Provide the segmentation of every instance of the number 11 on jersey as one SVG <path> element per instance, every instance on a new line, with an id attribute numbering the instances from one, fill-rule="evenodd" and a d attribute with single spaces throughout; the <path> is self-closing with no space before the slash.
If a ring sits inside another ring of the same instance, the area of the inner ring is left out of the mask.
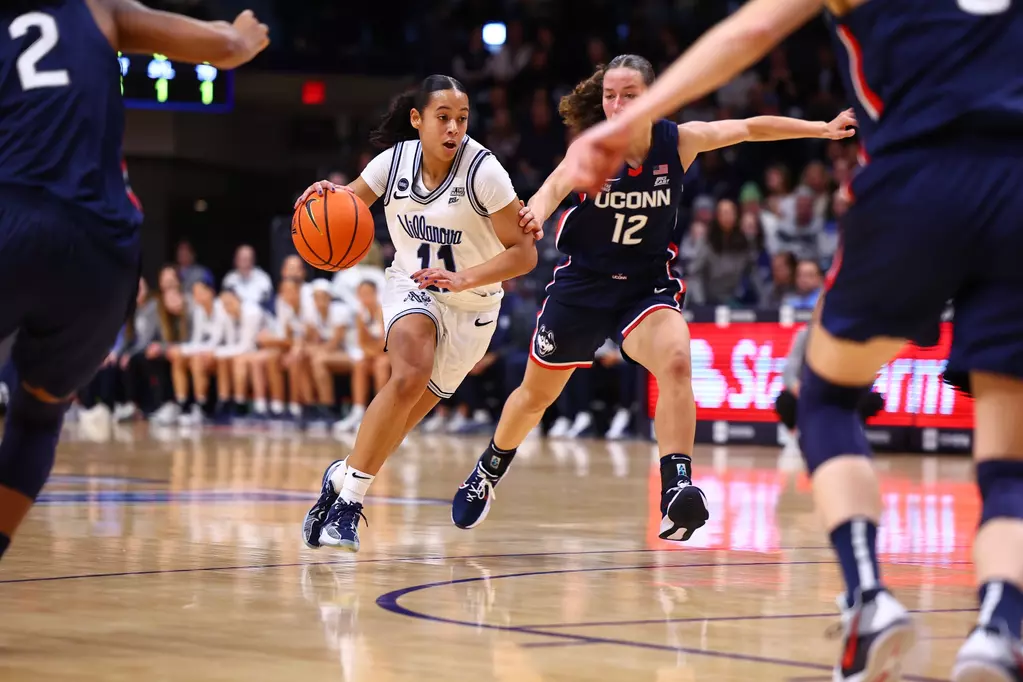
<path id="1" fill-rule="evenodd" d="M 453 249 L 450 243 L 439 247 L 437 253 L 437 257 L 442 260 L 444 269 L 450 272 L 456 272 L 456 266 L 454 258 Z M 431 267 L 432 255 L 431 243 L 423 243 L 417 253 L 421 261 L 421 266 L 424 270 Z M 437 292 L 442 291 L 434 286 L 430 286 L 426 289 Z"/>

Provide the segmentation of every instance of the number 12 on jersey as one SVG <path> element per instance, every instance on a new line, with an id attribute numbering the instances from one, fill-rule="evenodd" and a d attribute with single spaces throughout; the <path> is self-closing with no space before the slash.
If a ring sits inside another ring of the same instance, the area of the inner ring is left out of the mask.
<path id="1" fill-rule="evenodd" d="M 456 272 L 456 266 L 454 258 L 453 247 L 449 244 L 439 246 L 437 253 L 438 259 L 442 260 L 444 265 L 444 269 L 450 272 Z M 421 266 L 424 270 L 431 267 L 432 255 L 431 243 L 423 243 L 417 253 L 421 261 Z M 442 291 L 435 286 L 428 286 L 428 290 L 437 292 Z"/>
<path id="2" fill-rule="evenodd" d="M 642 243 L 642 238 L 634 236 L 647 225 L 648 216 L 644 215 L 635 215 L 628 217 L 629 228 L 623 231 L 626 221 L 626 215 L 619 213 L 615 213 L 615 230 L 612 237 L 612 242 L 624 245 L 637 245 Z"/>

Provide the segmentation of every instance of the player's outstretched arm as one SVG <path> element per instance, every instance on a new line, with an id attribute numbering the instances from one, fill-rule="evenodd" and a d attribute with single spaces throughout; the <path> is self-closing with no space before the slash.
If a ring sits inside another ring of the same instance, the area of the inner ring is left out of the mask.
<path id="1" fill-rule="evenodd" d="M 679 125 L 679 154 L 684 167 L 688 167 L 699 153 L 746 142 L 763 142 L 805 138 L 842 139 L 855 135 L 856 118 L 853 109 L 848 109 L 831 121 L 813 121 L 777 116 L 761 116 L 740 120 L 726 120 L 710 122 L 693 122 Z"/>
<path id="2" fill-rule="evenodd" d="M 573 188 L 593 192 L 599 190 L 605 178 L 610 177 L 621 164 L 633 130 L 650 125 L 651 121 L 670 114 L 716 89 L 764 56 L 785 37 L 820 11 L 824 0 L 751 0 L 727 19 L 708 31 L 688 50 L 641 96 L 619 115 L 586 131 L 570 146 L 566 159 Z"/>
<path id="3" fill-rule="evenodd" d="M 519 225 L 519 210 L 521 203 L 516 197 L 501 210 L 491 215 L 491 221 L 496 235 L 506 249 L 495 257 L 479 265 L 457 273 L 437 268 L 421 270 L 413 274 L 412 278 L 424 289 L 430 286 L 435 286 L 455 293 L 512 279 L 529 272 L 536 266 L 538 258 L 533 234 L 522 230 Z"/>
<path id="4" fill-rule="evenodd" d="M 543 225 L 555 210 L 572 190 L 572 185 L 563 168 L 563 164 L 559 164 L 527 204 L 523 205 L 519 212 L 520 227 L 527 232 L 531 233 L 537 242 L 544 237 Z"/>
<path id="5" fill-rule="evenodd" d="M 151 9 L 134 0 L 103 0 L 113 18 L 116 32 L 116 46 L 118 50 L 134 53 L 162 54 L 173 60 L 199 64 L 208 62 L 219 68 L 232 69 L 249 62 L 269 45 L 268 27 L 258 21 L 250 10 L 243 11 L 232 23 L 222 21 L 208 22 L 196 20 L 186 16 Z"/>

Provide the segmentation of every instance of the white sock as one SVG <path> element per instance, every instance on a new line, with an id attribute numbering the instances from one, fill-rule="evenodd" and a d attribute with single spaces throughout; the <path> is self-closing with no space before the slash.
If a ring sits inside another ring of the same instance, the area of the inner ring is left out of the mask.
<path id="1" fill-rule="evenodd" d="M 264 399 L 257 399 L 253 401 L 253 408 L 256 414 L 265 414 L 267 410 L 267 401 Z"/>
<path id="2" fill-rule="evenodd" d="M 369 475 L 351 467 L 346 467 L 347 470 L 339 497 L 349 503 L 363 503 L 367 492 L 375 476 Z"/>
<path id="3" fill-rule="evenodd" d="M 292 415 L 297 417 L 301 415 L 302 411 L 302 406 L 296 402 L 292 402 L 289 406 L 289 410 Z"/>
<path id="4" fill-rule="evenodd" d="M 350 414 L 353 415 L 357 415 L 361 418 L 365 413 L 366 408 L 362 405 L 353 405 Z"/>
<path id="5" fill-rule="evenodd" d="M 270 410 L 275 414 L 280 414 L 284 412 L 284 402 L 280 400 L 272 400 L 270 403 Z"/>

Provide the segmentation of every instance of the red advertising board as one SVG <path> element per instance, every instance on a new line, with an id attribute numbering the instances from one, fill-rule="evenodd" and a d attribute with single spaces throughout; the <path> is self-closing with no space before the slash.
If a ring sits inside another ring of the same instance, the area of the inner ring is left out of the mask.
<path id="1" fill-rule="evenodd" d="M 696 398 L 698 419 L 702 421 L 758 422 L 778 421 L 772 407 L 782 388 L 782 372 L 793 337 L 800 327 L 766 322 L 747 322 L 722 326 L 712 323 L 690 323 L 693 385 Z M 885 396 L 885 409 L 868 423 L 875 426 L 931 427 L 945 429 L 972 429 L 972 401 L 942 381 L 942 374 L 951 340 L 952 325 L 944 322 L 939 344 L 929 350 L 910 345 L 878 373 L 874 388 Z M 654 413 L 658 388 L 652 376 L 649 383 L 651 418 Z"/>

